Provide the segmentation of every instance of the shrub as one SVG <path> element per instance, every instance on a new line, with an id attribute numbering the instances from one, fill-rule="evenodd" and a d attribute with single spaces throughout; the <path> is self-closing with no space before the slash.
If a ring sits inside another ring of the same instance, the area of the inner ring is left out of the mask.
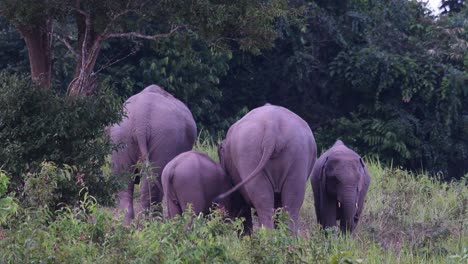
<path id="1" fill-rule="evenodd" d="M 53 90 L 41 89 L 37 87 L 26 76 L 10 75 L 0 72 L 0 166 L 12 176 L 12 187 L 17 194 L 22 192 L 26 175 L 40 173 L 42 161 L 50 161 L 56 164 L 67 164 L 76 169 L 70 172 L 74 182 L 78 182 L 89 187 L 90 192 L 103 198 L 109 193 L 106 189 L 110 184 L 102 174 L 101 168 L 105 162 L 105 157 L 111 151 L 111 146 L 104 134 L 104 128 L 110 124 L 118 122 L 122 114 L 120 101 L 111 93 L 109 88 L 104 84 L 95 95 L 87 97 L 69 97 L 61 95 Z M 77 195 L 77 191 L 67 193 L 71 190 L 63 190 L 61 198 L 69 198 Z"/>
<path id="2" fill-rule="evenodd" d="M 17 212 L 18 206 L 17 204 L 12 197 L 6 196 L 7 188 L 9 183 L 9 179 L 4 172 L 0 170 L 0 224 L 4 223 L 10 215 L 14 214 Z"/>

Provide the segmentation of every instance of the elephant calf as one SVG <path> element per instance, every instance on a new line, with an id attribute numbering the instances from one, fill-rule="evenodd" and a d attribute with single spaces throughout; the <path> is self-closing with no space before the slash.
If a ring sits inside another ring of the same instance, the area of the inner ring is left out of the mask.
<path id="1" fill-rule="evenodd" d="M 325 228 L 337 225 L 337 220 L 340 220 L 340 228 L 343 233 L 353 231 L 357 225 L 364 206 L 364 200 L 367 193 L 370 182 L 370 174 L 364 162 L 360 156 L 352 150 L 345 146 L 341 140 L 338 140 L 332 147 L 319 157 L 312 171 L 311 183 L 314 195 L 315 207 L 318 222 Z"/>
<path id="2" fill-rule="evenodd" d="M 173 218 L 176 215 L 181 214 L 185 211 L 189 204 L 192 204 L 193 211 L 197 214 L 201 213 L 208 214 L 214 198 L 218 195 L 230 189 L 232 186 L 231 182 L 220 165 L 204 154 L 196 151 L 188 151 L 179 155 L 167 164 L 162 173 L 162 183 L 168 211 L 169 218 Z M 220 202 L 220 206 L 226 210 L 229 216 L 233 217 L 238 216 L 239 208 L 236 204 L 236 195 L 233 196 Z"/>

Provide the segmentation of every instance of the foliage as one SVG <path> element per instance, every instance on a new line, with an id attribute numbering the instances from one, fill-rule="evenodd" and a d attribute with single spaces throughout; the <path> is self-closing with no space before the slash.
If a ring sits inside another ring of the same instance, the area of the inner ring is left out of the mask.
<path id="1" fill-rule="evenodd" d="M 335 121 L 321 131 L 334 127 L 340 132 L 349 131 L 340 135 L 351 142 L 362 153 L 377 154 L 382 158 L 410 168 L 423 168 L 435 173 L 442 172 L 450 177 L 462 177 L 467 168 L 460 164 L 468 160 L 468 144 L 464 129 L 464 117 L 468 108 L 467 100 L 468 74 L 460 60 L 465 52 L 456 49 L 460 42 L 466 43 L 466 35 L 450 33 L 467 26 L 456 22 L 458 18 L 441 21 L 447 31 L 439 31 L 436 24 L 424 16 L 425 10 L 407 1 L 391 5 L 377 4 L 360 6 L 349 19 L 352 26 L 349 30 L 367 38 L 359 45 L 354 45 L 341 51 L 329 65 L 330 74 L 334 79 L 332 83 L 338 90 L 335 94 L 335 101 L 349 104 L 351 114 Z M 397 7 L 400 12 L 413 12 L 413 15 L 397 14 Z M 439 50 L 451 51 L 451 55 L 439 53 Z M 379 32 L 386 31 L 385 37 Z M 439 41 L 434 43 L 435 35 Z M 366 12 L 372 15 L 366 17 Z M 331 137 L 328 142 L 335 140 Z M 458 168 L 451 171 L 451 167 Z"/>
<path id="2" fill-rule="evenodd" d="M 211 2 L 197 1 L 198 7 L 189 12 L 177 1 L 168 7 L 179 9 L 175 15 L 185 14 L 181 21 L 198 20 L 196 28 L 206 22 L 210 26 L 206 29 L 182 31 L 155 42 L 141 42 L 134 38 L 127 39 L 113 38 L 106 40 L 101 47 L 95 70 L 103 80 L 111 83 L 121 97 L 126 98 L 152 83 L 160 84 L 189 106 L 200 129 L 223 136 L 229 126 L 251 109 L 269 103 L 285 106 L 305 119 L 313 130 L 320 149 L 326 149 L 339 137 L 363 155 L 377 155 L 387 164 L 396 164 L 415 171 L 427 170 L 432 175 L 443 175 L 446 179 L 462 177 L 468 170 L 468 103 L 467 8 L 436 18 L 419 2 L 402 0 L 394 1 L 317 1 L 291 1 L 288 7 L 274 1 L 270 7 L 282 14 L 295 14 L 298 20 L 291 21 L 291 16 L 277 16 L 274 25 L 276 39 L 270 49 L 252 54 L 227 39 L 222 38 L 223 45 L 218 45 L 214 36 L 229 29 L 220 25 L 230 19 L 223 15 L 241 12 L 235 4 L 221 7 Z M 54 41 L 54 83 L 64 92 L 74 77 L 75 60 L 71 54 L 60 42 Z M 123 19 L 114 29 L 121 33 L 134 26 L 149 34 L 166 32 L 171 21 L 166 21 L 164 16 L 153 17 L 150 13 L 141 23 L 136 20 L 135 25 L 127 25 L 131 20 Z M 74 34 L 75 24 L 61 20 L 55 29 Z M 17 45 L 19 50 L 25 49 L 13 38 L 0 44 L 7 49 Z M 26 58 L 13 54 L 4 59 L 17 62 Z M 203 10 L 209 10 L 210 16 L 195 17 Z M 20 68 L 9 62 L 6 66 L 15 71 Z M 104 0 L 102 9 L 111 8 L 106 4 Z"/>
<path id="3" fill-rule="evenodd" d="M 18 205 L 13 198 L 14 197 L 6 196 L 8 184 L 9 184 L 9 179 L 5 173 L 3 172 L 5 171 L 0 170 L 0 224 L 2 224 L 7 221 L 7 218 L 12 215 L 16 213 L 18 209 Z"/>
<path id="4" fill-rule="evenodd" d="M 304 24 L 281 24 L 277 26 L 280 36 L 273 49 L 256 56 L 235 51 L 229 64 L 230 70 L 221 81 L 225 103 L 232 113 L 246 106 L 251 109 L 267 102 L 284 106 L 302 116 L 313 129 L 320 148 L 326 149 L 339 137 L 363 155 L 377 155 L 389 164 L 393 163 L 415 170 L 427 170 L 434 174 L 441 174 L 459 179 L 468 169 L 468 142 L 466 117 L 468 113 L 468 74 L 465 63 L 467 46 L 466 8 L 457 14 L 435 21 L 419 2 L 403 1 L 348 1 L 343 6 L 333 1 L 309 1 L 308 8 L 303 17 Z M 331 5 L 335 10 L 345 7 L 345 12 L 331 12 Z"/>
<path id="5" fill-rule="evenodd" d="M 0 17 L 0 70 L 7 70 L 11 72 L 20 72 L 24 73 L 29 71 L 29 67 L 27 59 L 27 51 L 19 33 L 4 19 Z"/>
<path id="6" fill-rule="evenodd" d="M 0 77 L 0 161 L 2 168 L 12 176 L 12 187 L 17 193 L 21 193 L 25 178 L 43 180 L 46 186 L 48 170 L 40 172 L 42 161 L 50 161 L 56 164 L 67 164 L 73 167 L 72 181 L 90 187 L 90 192 L 96 195 L 101 194 L 105 197 L 111 192 L 108 180 L 102 175 L 101 167 L 105 162 L 105 157 L 112 149 L 104 133 L 104 127 L 118 121 L 121 117 L 121 104 L 107 88 L 103 87 L 95 97 L 65 97 L 60 95 L 52 90 L 37 89 L 27 78 L 21 76 L 2 73 Z M 77 191 L 68 193 L 69 189 L 63 188 L 63 192 L 70 197 L 75 196 Z"/>
<path id="7" fill-rule="evenodd" d="M 128 97 L 140 91 L 150 84 L 154 83 L 160 85 L 187 105 L 193 114 L 199 129 L 206 129 L 214 132 L 228 127 L 230 118 L 224 118 L 214 113 L 221 112 L 223 96 L 219 81 L 220 77 L 224 76 L 228 69 L 227 61 L 231 58 L 229 52 L 211 50 L 208 45 L 196 35 L 188 36 L 174 36 L 152 44 L 146 43 L 140 43 L 141 47 L 133 57 L 127 58 L 130 62 L 103 70 L 103 78 L 114 84 L 123 97 Z M 135 44 L 124 42 L 118 42 L 103 50 L 103 56 L 110 57 L 115 51 L 115 46 L 122 46 L 123 51 Z"/>
<path id="8" fill-rule="evenodd" d="M 193 1 L 189 4 L 185 1 L 174 1 L 155 3 L 142 0 L 127 0 L 111 1 L 81 0 L 23 1 L 1 0 L 0 5 L 0 15 L 9 20 L 22 34 L 29 49 L 32 80 L 41 79 L 47 81 L 38 83 L 44 87 L 49 87 L 51 74 L 50 51 L 49 35 L 60 41 L 76 59 L 74 77 L 68 88 L 69 95 L 88 94 L 94 91 L 96 80 L 95 64 L 99 56 L 100 48 L 113 38 L 138 38 L 156 41 L 178 34 L 185 35 L 190 34 L 195 35 L 213 47 L 219 49 L 229 49 L 231 45 L 237 45 L 241 49 L 257 53 L 262 49 L 270 47 L 276 36 L 274 25 L 275 20 L 288 16 L 295 9 L 288 9 L 287 2 L 282 0 L 233 2 L 229 1 Z M 35 52 L 41 47 L 46 49 L 42 52 Z"/>
<path id="9" fill-rule="evenodd" d="M 22 207 L 41 208 L 49 208 L 53 211 L 66 205 L 74 205 L 80 200 L 80 194 L 83 190 L 90 191 L 100 198 L 103 204 L 112 203 L 114 194 L 118 191 L 121 186 L 119 182 L 124 180 L 117 177 L 111 177 L 109 173 L 104 171 L 97 175 L 92 175 L 93 179 L 85 180 L 84 175 L 77 172 L 77 168 L 62 164 L 61 169 L 51 162 L 43 162 L 37 172 L 28 172 L 24 178 L 24 190 L 21 197 Z"/>

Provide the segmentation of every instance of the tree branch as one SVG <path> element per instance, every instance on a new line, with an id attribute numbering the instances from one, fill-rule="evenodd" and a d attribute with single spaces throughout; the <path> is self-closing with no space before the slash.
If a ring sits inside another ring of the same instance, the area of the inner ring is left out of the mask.
<path id="1" fill-rule="evenodd" d="M 94 74 L 97 74 L 103 70 L 125 59 L 133 55 L 138 52 L 139 48 L 134 48 L 136 49 L 132 49 L 129 53 L 122 57 L 117 59 L 111 59 L 104 65 L 99 68 Z"/>
<path id="2" fill-rule="evenodd" d="M 90 14 L 86 12 L 82 9 L 81 10 L 80 4 L 81 6 L 81 2 L 80 0 L 76 0 L 75 9 L 78 13 L 86 17 L 90 17 Z"/>
<path id="3" fill-rule="evenodd" d="M 51 35 L 63 43 L 66 47 L 72 54 L 74 57 L 78 58 L 79 56 L 79 55 L 75 50 L 70 43 L 69 39 L 66 37 L 60 35 L 54 32 L 50 32 Z"/>
<path id="4" fill-rule="evenodd" d="M 132 12 L 137 13 L 141 12 L 141 10 L 151 1 L 149 0 L 145 1 L 140 4 L 140 5 L 136 7 L 132 7 L 132 0 L 128 0 L 125 9 L 117 13 L 112 13 L 109 16 L 110 21 L 107 24 L 105 28 L 102 33 L 102 35 L 107 35 L 112 27 L 118 19 Z"/>
<path id="5" fill-rule="evenodd" d="M 166 33 L 151 35 L 142 34 L 137 32 L 115 33 L 108 34 L 103 36 L 104 39 L 113 38 L 131 37 L 142 38 L 142 39 L 157 40 L 163 38 L 169 37 L 170 36 L 180 29 L 186 27 L 184 26 L 177 26 L 173 28 L 167 33 Z"/>

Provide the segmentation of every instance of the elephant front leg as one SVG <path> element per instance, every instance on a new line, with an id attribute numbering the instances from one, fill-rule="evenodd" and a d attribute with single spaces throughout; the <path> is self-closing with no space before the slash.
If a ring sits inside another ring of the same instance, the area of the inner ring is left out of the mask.
<path id="1" fill-rule="evenodd" d="M 127 189 L 123 190 L 119 192 L 119 209 L 125 212 L 125 216 L 124 221 L 125 226 L 130 226 L 131 222 L 134 218 L 135 216 L 133 203 L 134 183 L 130 182 L 128 185 Z"/>
<path id="2" fill-rule="evenodd" d="M 331 227 L 333 227 L 337 225 L 337 200 L 333 198 L 326 195 L 322 195 L 321 199 L 321 203 L 320 214 L 321 223 L 324 229 Z"/>

